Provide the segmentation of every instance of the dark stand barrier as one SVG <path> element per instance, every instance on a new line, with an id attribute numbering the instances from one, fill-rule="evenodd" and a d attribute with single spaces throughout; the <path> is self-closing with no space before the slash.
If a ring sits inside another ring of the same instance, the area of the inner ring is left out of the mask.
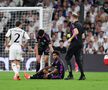
<path id="1" fill-rule="evenodd" d="M 104 57 L 104 55 L 100 55 L 90 54 L 87 54 L 83 55 L 83 63 L 84 71 L 91 72 L 107 72 L 108 70 L 108 66 L 105 65 L 103 61 Z M 21 70 L 24 70 L 26 62 L 29 60 L 31 60 L 29 59 L 34 57 L 34 62 L 30 64 L 32 65 L 30 66 L 33 66 L 34 68 L 29 67 L 32 68 L 29 70 L 35 69 L 35 63 L 35 59 L 34 54 L 32 54 L 28 53 L 30 54 L 25 54 L 24 56 L 24 60 L 25 61 L 21 62 L 21 67 L 22 65 Z M 8 58 L 8 54 L 2 54 L 1 53 L 0 58 L 6 60 L 4 59 L 8 60 L 5 58 Z M 66 71 L 67 69 L 67 67 L 65 59 L 64 61 L 65 55 L 66 54 L 62 54 L 61 57 L 63 59 L 65 66 Z M 75 61 L 74 56 L 72 59 L 72 66 L 74 70 Z M 3 66 L 2 67 L 0 63 L 0 69 L 4 67 Z M 10 69 L 10 64 L 9 66 L 9 71 Z M 1 60 L 0 62 L 3 63 Z M 51 60 L 52 62 L 52 59 Z"/>
<path id="2" fill-rule="evenodd" d="M 104 55 L 91 55 L 93 54 L 89 55 L 91 54 L 87 54 L 83 56 L 84 59 L 83 63 L 84 61 L 84 70 L 87 71 L 101 72 L 107 72 L 108 70 L 108 66 L 104 64 L 103 59 L 104 59 Z"/>

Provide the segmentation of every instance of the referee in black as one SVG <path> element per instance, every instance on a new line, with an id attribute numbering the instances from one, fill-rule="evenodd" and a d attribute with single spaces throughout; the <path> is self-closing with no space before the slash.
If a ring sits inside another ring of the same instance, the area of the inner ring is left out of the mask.
<path id="1" fill-rule="evenodd" d="M 82 35 L 84 32 L 83 26 L 81 24 L 78 20 L 78 14 L 76 13 L 72 13 L 72 16 L 71 21 L 73 24 L 72 23 L 70 27 L 71 35 L 71 36 L 68 40 L 69 43 L 70 41 L 70 45 L 67 52 L 65 59 L 68 66 L 68 70 L 69 74 L 67 77 L 68 78 L 64 78 L 67 80 L 71 79 L 75 79 L 73 77 L 72 71 L 72 67 L 71 62 L 70 62 L 73 55 L 75 56 L 75 59 L 79 67 L 81 75 L 79 78 L 79 80 L 85 80 L 86 79 L 84 73 L 82 65 L 82 48 L 83 44 L 82 39 Z"/>

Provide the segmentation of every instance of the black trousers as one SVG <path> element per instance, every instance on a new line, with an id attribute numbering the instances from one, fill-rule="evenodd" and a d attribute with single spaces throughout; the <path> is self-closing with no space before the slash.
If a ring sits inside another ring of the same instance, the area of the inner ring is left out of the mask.
<path id="1" fill-rule="evenodd" d="M 31 79 L 43 79 L 44 77 L 44 73 L 42 72 L 38 72 L 40 73 L 34 74 L 34 75 L 29 78 Z"/>
<path id="2" fill-rule="evenodd" d="M 77 63 L 80 70 L 81 74 L 85 74 L 83 72 L 82 61 L 83 63 L 82 54 L 82 45 L 80 45 L 76 43 L 72 43 L 72 45 L 71 43 L 68 49 L 67 53 L 65 57 L 65 59 L 67 63 L 67 65 L 70 65 L 70 61 L 74 54 L 76 62 Z"/>

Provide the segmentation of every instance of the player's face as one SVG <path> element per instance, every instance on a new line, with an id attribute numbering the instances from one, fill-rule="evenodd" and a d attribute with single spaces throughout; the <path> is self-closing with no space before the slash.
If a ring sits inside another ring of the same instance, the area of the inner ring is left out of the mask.
<path id="1" fill-rule="evenodd" d="M 53 58 L 54 60 L 57 59 L 58 55 L 54 54 L 53 53 Z"/>
<path id="2" fill-rule="evenodd" d="M 40 38 L 44 37 L 44 33 L 41 37 L 40 35 L 39 38 Z"/>

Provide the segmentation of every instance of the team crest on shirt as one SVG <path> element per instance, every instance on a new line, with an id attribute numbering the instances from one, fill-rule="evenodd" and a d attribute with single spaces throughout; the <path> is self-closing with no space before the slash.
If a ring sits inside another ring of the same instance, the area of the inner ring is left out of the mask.
<path id="1" fill-rule="evenodd" d="M 57 66 L 54 67 L 57 68 Z"/>
<path id="2" fill-rule="evenodd" d="M 46 42 L 46 40 L 43 41 Z"/>

